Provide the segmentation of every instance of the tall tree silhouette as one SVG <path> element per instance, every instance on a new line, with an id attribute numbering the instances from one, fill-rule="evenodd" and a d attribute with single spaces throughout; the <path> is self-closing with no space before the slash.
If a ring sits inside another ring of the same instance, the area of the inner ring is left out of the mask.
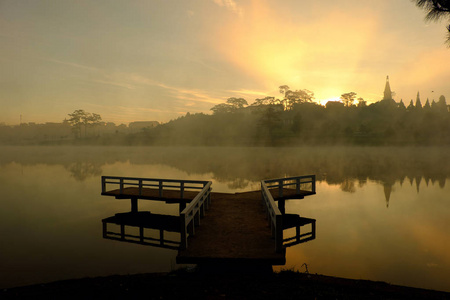
<path id="1" fill-rule="evenodd" d="M 95 113 L 92 114 L 85 111 L 81 109 L 79 109 L 67 115 L 70 117 L 67 121 L 71 126 L 76 138 L 80 138 L 81 136 L 81 127 L 84 126 L 84 134 L 86 138 L 86 130 L 88 126 L 94 126 L 99 125 L 102 119 L 100 115 Z"/>
<path id="2" fill-rule="evenodd" d="M 355 100 L 356 93 L 354 92 L 348 92 L 350 93 L 345 93 L 340 96 L 340 98 L 345 105 L 345 106 L 349 107 L 352 106 L 352 105 Z"/>
<path id="3" fill-rule="evenodd" d="M 422 8 L 428 12 L 425 18 L 428 21 L 437 21 L 443 18 L 448 18 L 449 22 L 450 22 L 450 0 L 413 0 L 418 7 Z M 447 40 L 447 44 L 450 48 L 450 24 L 446 26 L 448 31 Z"/>

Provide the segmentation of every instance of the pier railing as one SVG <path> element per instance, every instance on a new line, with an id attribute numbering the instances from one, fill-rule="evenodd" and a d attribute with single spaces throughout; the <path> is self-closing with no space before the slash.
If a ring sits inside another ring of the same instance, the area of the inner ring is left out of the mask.
<path id="1" fill-rule="evenodd" d="M 195 227 L 200 225 L 200 219 L 204 217 L 205 211 L 209 208 L 211 201 L 210 192 L 211 194 L 211 186 L 212 182 L 208 181 L 200 192 L 186 207 L 180 214 L 181 230 L 181 234 L 180 249 L 183 250 L 187 248 L 187 241 L 188 235 L 194 235 L 195 231 Z"/>
<path id="2" fill-rule="evenodd" d="M 282 219 L 282 215 L 274 200 L 272 195 L 269 190 L 265 182 L 266 181 L 261 181 L 261 191 L 267 214 L 267 217 L 272 231 L 272 235 L 275 240 L 275 251 L 278 253 L 282 252 L 283 246 L 283 232 Z"/>
<path id="3" fill-rule="evenodd" d="M 188 190 L 202 190 L 209 181 L 186 180 L 164 179 L 141 178 L 129 177 L 106 176 L 102 176 L 102 193 L 106 192 L 108 187 L 112 185 L 116 188 L 120 190 L 120 194 L 124 194 L 124 189 L 128 187 L 136 187 L 140 190 L 138 196 L 142 196 L 143 189 L 148 188 L 158 189 L 159 193 L 159 197 L 164 197 L 164 190 L 180 191 L 180 198 L 183 199 L 184 197 L 184 192 Z"/>
<path id="4" fill-rule="evenodd" d="M 283 192 L 285 188 L 290 189 L 295 189 L 296 194 L 300 194 L 303 192 L 307 192 L 311 194 L 316 194 L 316 182 L 315 175 L 306 175 L 302 176 L 283 178 L 273 179 L 267 180 L 263 180 L 268 189 L 278 189 L 278 197 L 283 197 Z"/>
<path id="5" fill-rule="evenodd" d="M 279 198 L 283 198 L 283 193 L 284 189 L 295 189 L 295 194 L 301 195 L 310 194 L 316 194 L 316 188 L 315 175 L 305 175 L 307 176 L 302 176 L 265 180 L 261 181 L 261 189 L 262 197 L 266 210 L 269 223 L 272 231 L 272 235 L 275 240 L 275 249 L 278 253 L 282 251 L 283 247 L 283 215 L 276 203 L 269 189 L 279 189 L 277 194 Z M 291 197 L 292 193 L 290 193 Z"/>

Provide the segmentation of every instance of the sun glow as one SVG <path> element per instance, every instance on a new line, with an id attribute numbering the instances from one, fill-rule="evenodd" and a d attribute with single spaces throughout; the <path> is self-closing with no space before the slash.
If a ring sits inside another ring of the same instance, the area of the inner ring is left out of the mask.
<path id="1" fill-rule="evenodd" d="M 333 101 L 340 101 L 340 97 L 332 97 L 334 98 L 330 98 L 316 101 L 319 103 L 319 104 L 324 106 L 328 103 L 326 102 Z"/>
<path id="2" fill-rule="evenodd" d="M 348 75 L 358 72 L 360 61 L 372 45 L 369 44 L 370 34 L 377 30 L 377 20 L 373 17 L 369 17 L 364 10 L 359 14 L 350 13 L 343 11 L 331 11 L 317 19 L 304 22 L 300 19 L 283 20 L 284 16 L 274 15 L 273 10 L 267 2 L 261 1 L 254 1 L 245 18 L 237 18 L 231 21 L 229 25 L 218 28 L 220 39 L 215 41 L 215 49 L 234 65 L 259 82 L 263 83 L 266 89 L 272 89 L 282 84 L 286 84 L 295 89 L 308 89 L 316 92 L 316 99 L 324 99 L 320 103 L 348 91 L 354 84 L 354 76 Z M 330 31 L 330 24 L 334 25 Z"/>

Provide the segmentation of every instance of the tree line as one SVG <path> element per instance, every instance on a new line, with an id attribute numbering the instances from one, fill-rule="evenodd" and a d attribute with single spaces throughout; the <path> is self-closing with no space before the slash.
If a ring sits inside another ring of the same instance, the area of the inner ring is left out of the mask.
<path id="1" fill-rule="evenodd" d="M 130 143 L 159 144 L 217 145 L 262 145 L 266 146 L 315 144 L 403 145 L 450 145 L 450 113 L 445 97 L 441 95 L 437 102 L 427 100 L 423 106 L 419 95 L 406 106 L 402 100 L 398 103 L 391 99 L 379 101 L 370 105 L 362 98 L 357 98 L 355 92 L 343 93 L 339 101 L 332 101 L 323 106 L 313 101 L 314 93 L 308 90 L 292 90 L 287 86 L 280 86 L 281 98 L 269 97 L 257 99 L 250 105 L 244 98 L 228 98 L 225 102 L 211 107 L 212 115 L 202 114 L 189 114 L 159 126 L 147 132 L 129 137 Z"/>
<path id="2" fill-rule="evenodd" d="M 256 99 L 250 104 L 243 98 L 229 98 L 223 103 L 211 107 L 212 114 L 190 113 L 164 124 L 156 122 L 132 122 L 129 126 L 103 122 L 99 114 L 87 112 L 81 109 L 73 111 L 62 123 L 30 124 L 22 124 L 18 126 L 0 126 L 0 144 L 62 144 L 133 145 L 252 146 L 347 145 L 450 145 L 450 118 L 449 107 L 444 96 L 440 96 L 438 102 L 426 100 L 423 105 L 419 95 L 406 106 L 402 100 L 398 103 L 391 99 L 378 101 L 369 105 L 354 92 L 342 93 L 340 101 L 330 101 L 325 106 L 314 102 L 314 92 L 307 90 L 292 90 L 286 84 L 279 89 L 282 97 L 267 97 Z M 144 123 L 131 127 L 132 123 Z"/>

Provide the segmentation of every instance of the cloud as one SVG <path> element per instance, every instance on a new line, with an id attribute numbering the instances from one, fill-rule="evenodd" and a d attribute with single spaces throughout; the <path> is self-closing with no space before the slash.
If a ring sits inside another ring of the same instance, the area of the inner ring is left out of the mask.
<path id="1" fill-rule="evenodd" d="M 125 83 L 111 81 L 101 80 L 91 80 L 91 82 L 104 84 L 107 85 L 111 85 L 117 87 L 125 88 L 130 90 L 135 89 L 135 87 L 129 84 L 125 84 Z"/>
<path id="2" fill-rule="evenodd" d="M 255 99 L 259 98 L 263 98 L 269 96 L 278 96 L 278 90 L 274 91 L 262 91 L 243 89 L 238 89 L 240 90 L 228 90 L 226 91 L 232 94 L 236 97 L 240 97 L 245 98 L 248 102 L 250 105 Z"/>
<path id="3" fill-rule="evenodd" d="M 99 69 L 92 67 L 80 64 L 69 62 L 62 61 L 54 59 L 46 58 L 41 58 L 42 60 L 55 63 L 58 64 L 63 64 L 61 65 L 69 66 L 75 68 L 91 71 L 99 71 Z"/>
<path id="4" fill-rule="evenodd" d="M 318 98 L 331 98 L 339 95 L 351 86 L 355 87 L 354 74 L 359 73 L 361 62 L 368 58 L 371 52 L 378 49 L 373 45 L 373 37 L 378 33 L 379 18 L 366 9 L 347 11 L 337 8 L 332 10 L 314 14 L 307 19 L 288 14 L 283 14 L 281 9 L 268 2 L 260 1 L 254 1 L 246 14 L 246 19 L 231 20 L 227 26 L 217 27 L 213 47 L 236 68 L 260 83 L 261 87 L 272 90 L 282 84 L 286 84 L 294 88 L 305 88 L 315 91 Z M 329 90 L 340 90 L 339 94 L 322 93 L 325 89 L 324 82 Z"/>
<path id="5" fill-rule="evenodd" d="M 223 102 L 223 98 L 201 89 L 189 89 L 170 85 L 160 82 L 154 80 L 141 75 L 135 74 L 123 74 L 123 80 L 131 82 L 135 84 L 140 84 L 145 85 L 156 86 L 164 89 L 170 92 L 174 98 L 181 100 L 187 100 L 191 101 L 207 103 L 211 104 L 215 104 Z"/>
<path id="6" fill-rule="evenodd" d="M 214 3 L 221 7 L 224 7 L 235 13 L 239 16 L 242 17 L 243 15 L 243 8 L 238 5 L 234 0 L 213 0 Z"/>

